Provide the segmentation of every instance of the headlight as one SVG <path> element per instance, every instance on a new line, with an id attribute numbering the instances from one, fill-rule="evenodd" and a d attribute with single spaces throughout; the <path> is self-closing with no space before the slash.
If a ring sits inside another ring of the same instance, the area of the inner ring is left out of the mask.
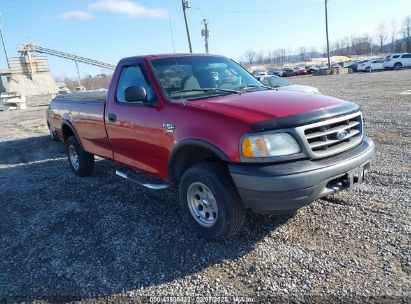
<path id="1" fill-rule="evenodd" d="M 243 138 L 241 145 L 242 150 L 242 154 L 246 157 L 250 158 L 261 157 L 268 157 L 288 155 L 295 154 L 301 152 L 301 149 L 294 137 L 287 133 L 271 133 L 273 134 L 254 135 L 250 135 Z"/>

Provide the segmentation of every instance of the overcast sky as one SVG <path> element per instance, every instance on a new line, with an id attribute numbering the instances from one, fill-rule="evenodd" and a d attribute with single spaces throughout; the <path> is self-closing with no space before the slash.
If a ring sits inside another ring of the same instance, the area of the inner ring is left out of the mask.
<path id="1" fill-rule="evenodd" d="M 170 14 L 176 52 L 188 52 L 188 48 L 181 5 L 181 0 L 94 0 L 65 0 L 0 0 L 1 22 L 10 57 L 18 55 L 15 45 L 32 42 L 38 45 L 114 64 L 124 56 L 173 52 L 169 19 Z M 251 1 L 231 0 L 191 0 L 191 8 L 187 11 L 194 52 L 204 52 L 204 43 L 200 33 L 202 27 L 201 20 L 205 18 L 209 20 L 210 40 L 210 52 L 227 56 L 237 60 L 249 49 L 266 51 L 278 48 L 290 48 L 294 51 L 301 46 L 314 46 L 321 52 L 325 43 L 324 0 L 255 0 Z M 374 31 L 382 21 L 389 27 L 393 19 L 397 20 L 399 27 L 404 16 L 411 13 L 411 0 L 393 0 L 387 1 L 365 0 L 329 0 L 329 35 L 331 40 L 355 33 L 360 34 Z M 67 60 L 48 57 L 54 76 L 76 76 L 75 64 Z M 104 71 L 82 64 L 80 66 L 82 76 Z M 6 68 L 5 55 L 0 51 L 0 68 Z"/>

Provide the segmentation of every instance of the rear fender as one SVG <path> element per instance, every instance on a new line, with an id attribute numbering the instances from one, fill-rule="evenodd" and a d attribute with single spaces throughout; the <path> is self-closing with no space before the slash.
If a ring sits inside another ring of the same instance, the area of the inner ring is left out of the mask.
<path id="1" fill-rule="evenodd" d="M 63 117 L 61 128 L 63 139 L 63 141 L 65 144 L 69 136 L 65 136 L 63 130 L 68 127 L 72 132 L 77 139 L 80 144 L 81 147 L 84 151 L 84 148 L 82 144 L 81 139 L 78 135 L 78 134 L 73 125 L 71 121 L 65 119 L 65 114 Z"/>

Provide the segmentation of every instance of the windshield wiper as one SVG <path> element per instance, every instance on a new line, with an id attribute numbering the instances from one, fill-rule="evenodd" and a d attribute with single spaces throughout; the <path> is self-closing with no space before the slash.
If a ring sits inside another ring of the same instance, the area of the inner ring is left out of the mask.
<path id="1" fill-rule="evenodd" d="M 218 91 L 230 93 L 234 93 L 236 94 L 240 92 L 236 90 L 227 89 L 215 88 L 200 88 L 198 89 L 194 89 L 180 90 L 171 92 L 171 94 L 183 93 L 190 92 L 199 92 L 197 91 L 204 92 Z"/>
<path id="2" fill-rule="evenodd" d="M 273 90 L 273 88 L 267 86 L 261 85 L 253 85 L 249 84 L 251 85 L 245 85 L 235 88 L 238 90 L 242 92 L 243 92 L 248 88 L 265 88 L 271 90 Z"/>

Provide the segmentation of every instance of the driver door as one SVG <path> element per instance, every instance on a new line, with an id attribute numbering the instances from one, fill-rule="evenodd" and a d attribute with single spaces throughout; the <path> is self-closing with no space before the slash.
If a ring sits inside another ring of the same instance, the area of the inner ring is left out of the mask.
<path id="1" fill-rule="evenodd" d="M 162 177 L 161 174 L 167 166 L 167 161 L 166 152 L 162 145 L 162 112 L 158 102 L 153 106 L 148 106 L 141 102 L 127 102 L 124 95 L 126 89 L 131 86 L 143 86 L 147 93 L 147 99 L 151 101 L 157 98 L 148 77 L 142 62 L 135 63 L 123 66 L 118 81 L 116 94 L 110 94 L 106 110 L 106 128 L 108 137 L 113 150 L 114 160 L 125 165 Z"/>

